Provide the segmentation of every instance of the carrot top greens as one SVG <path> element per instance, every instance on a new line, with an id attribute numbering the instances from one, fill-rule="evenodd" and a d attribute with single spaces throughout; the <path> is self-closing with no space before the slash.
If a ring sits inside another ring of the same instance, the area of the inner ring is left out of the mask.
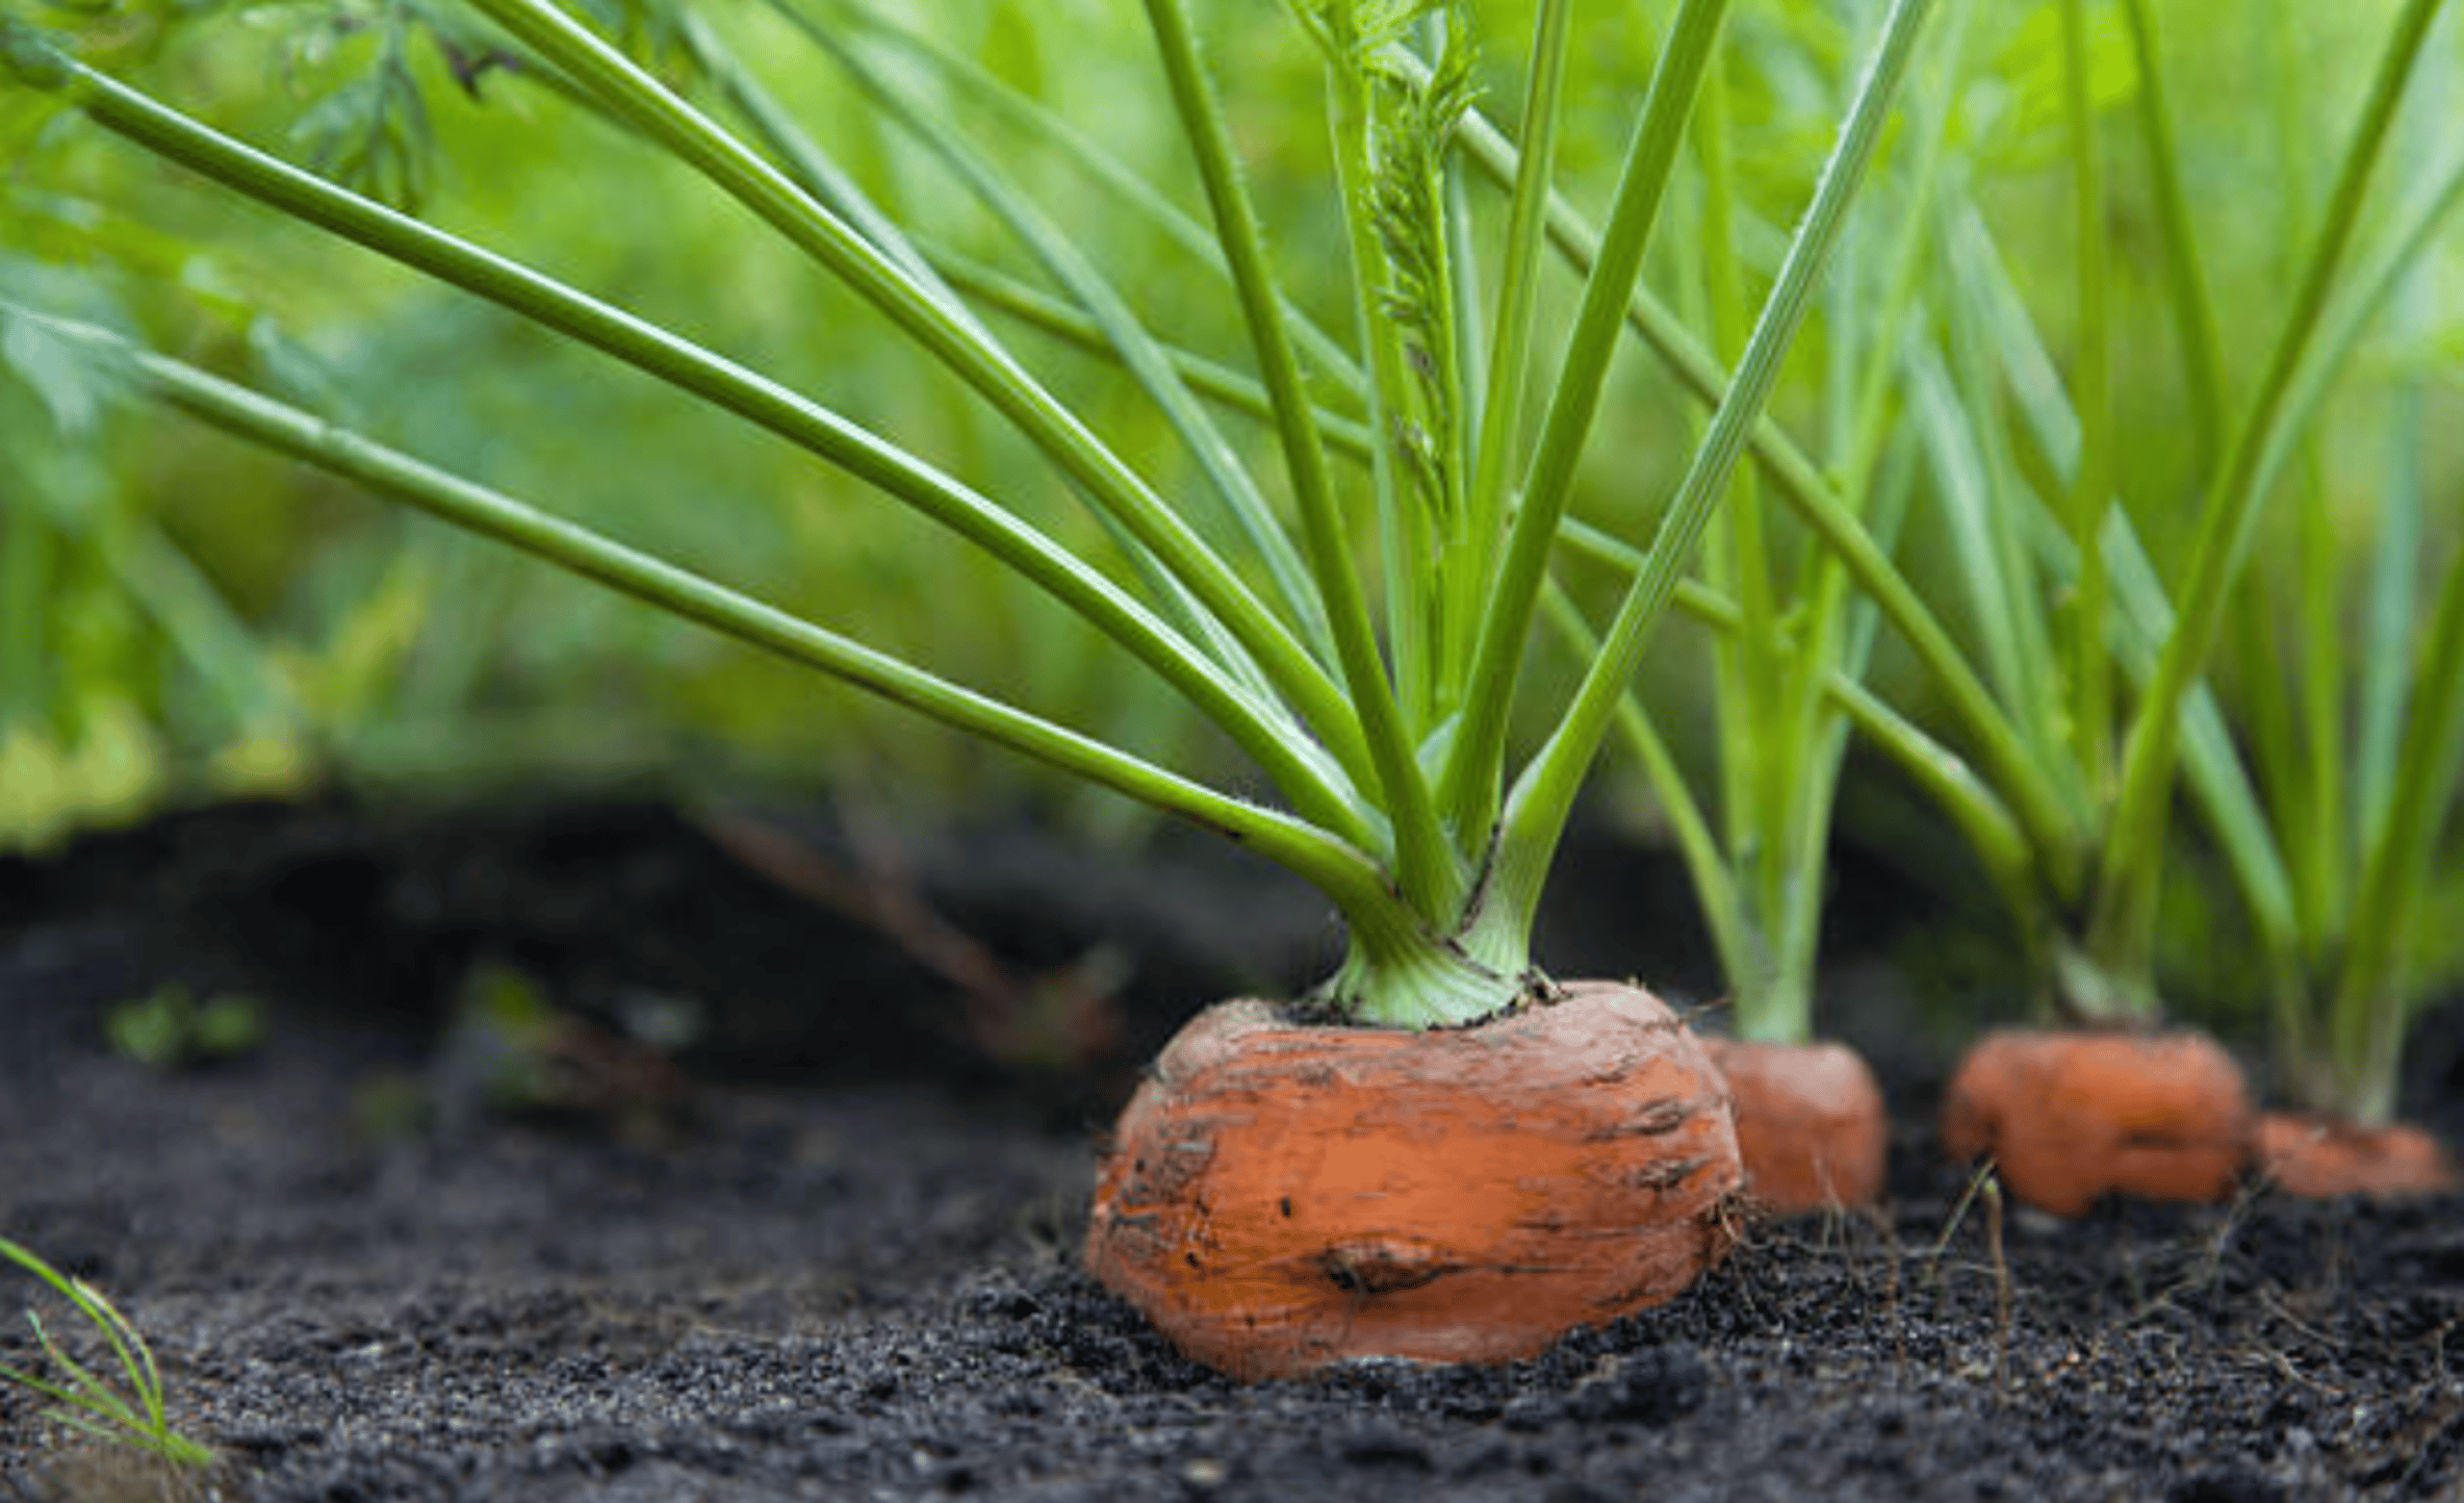
<path id="1" fill-rule="evenodd" d="M 894 324 L 918 360 L 937 364 L 996 411 L 1091 512 L 1128 568 L 1120 577 L 1029 516 L 1023 496 L 976 490 L 886 436 L 666 326 L 248 145 L 83 62 L 20 21 L 0 22 L 16 84 L 57 93 L 105 130 L 288 216 L 440 279 L 783 437 L 939 522 L 1119 644 L 1233 740 L 1273 784 L 1272 808 L 932 672 L 848 630 L 805 621 L 351 428 L 90 326 L 47 323 L 153 398 L 536 556 L 888 697 L 950 726 L 1240 840 L 1320 886 L 1348 921 L 1352 951 L 1322 1000 L 1355 1017 L 1399 1024 L 1461 1022 L 1508 1006 L 1532 986 L 1532 913 L 1575 798 L 1764 406 L 1827 266 L 1917 44 L 1930 0 L 1891 4 L 1749 338 L 1594 657 L 1562 702 L 1539 706 L 1537 750 L 1510 753 L 1525 653 L 1621 329 L 1729 9 L 1723 0 L 1684 0 L 1657 50 L 1611 207 L 1560 360 L 1551 366 L 1532 338 L 1569 8 L 1549 0 L 1539 13 L 1493 306 L 1465 233 L 1460 143 L 1473 127 L 1478 55 L 1468 6 L 1348 0 L 1295 5 L 1299 30 L 1319 51 L 1353 303 L 1349 338 L 1320 335 L 1296 316 L 1182 0 L 1145 5 L 1160 70 L 1207 209 L 1206 258 L 1220 264 L 1250 357 L 1235 383 L 1263 396 L 1272 468 L 1225 440 L 1193 377 L 995 147 L 965 137 L 885 84 L 879 105 L 951 163 L 1063 290 L 1057 313 L 1107 347 L 1172 420 L 1202 476 L 1202 497 L 1168 497 L 988 326 L 917 236 L 859 193 L 704 19 L 678 12 L 663 39 L 713 86 L 700 103 L 665 84 L 605 31 L 547 0 L 475 0 L 472 8 L 523 70 L 706 180 Z M 1336 471 L 1318 394 L 1331 385 L 1354 393 L 1368 446 L 1366 482 Z M 866 29 L 865 13 L 831 8 L 831 23 L 782 0 L 800 36 L 836 51 Z"/>
<path id="2" fill-rule="evenodd" d="M 65 38 L 0 15 L 0 132 L 65 110 L 102 130 L 45 136 L 128 145 L 287 218 L 285 264 L 316 265 L 299 225 L 436 280 L 552 347 L 610 357 L 699 423 L 745 422 L 941 530 L 952 578 L 996 574 L 1221 734 L 1202 749 L 1127 719 L 1091 728 L 1049 670 L 1001 675 L 861 599 L 827 622 L 720 582 L 726 570 L 513 494 L 506 471 L 607 487 L 582 457 L 516 467 L 493 431 L 459 447 L 297 380 L 235 383 L 0 256 L 0 359 L 47 373 L 43 398 L 65 428 L 119 392 L 159 402 L 1143 805 L 1221 830 L 1317 884 L 1348 920 L 1352 951 L 1321 998 L 1337 1012 L 1408 1026 L 1484 1016 L 1533 986 L 1532 921 L 1577 794 L 1612 735 L 1633 752 L 1688 863 L 1749 1035 L 1809 1033 L 1825 851 L 1852 741 L 1870 745 L 1955 826 L 2067 1012 L 2125 1022 L 2157 1010 L 2161 898 L 2190 893 L 2243 923 L 2289 1085 L 2312 1103 L 2386 1115 L 2464 752 L 2464 574 L 2423 461 L 2434 417 L 2441 227 L 2464 187 L 2435 0 L 2272 17 L 2265 89 L 2208 88 L 2241 61 L 2169 46 L 2149 0 L 1957 8 L 1930 29 L 1928 0 L 1825 9 L 1670 0 L 1644 22 L 1528 0 L 1528 39 L 1483 32 L 1484 10 L 1444 0 L 1296 0 L 1280 36 L 1219 33 L 1213 66 L 1186 0 L 1145 0 L 1136 67 L 1042 77 L 1059 35 L 998 4 L 985 24 L 1010 42 L 963 52 L 873 0 L 340 1 L 295 16 L 302 55 L 361 36 L 372 63 L 274 151 L 221 132 L 215 72 L 169 73 L 195 110 L 136 86 L 118 62 L 171 11 Z M 821 365 L 727 355 L 700 310 L 630 305 L 514 241 L 426 222 L 420 37 L 508 139 L 587 128 L 757 227 L 745 238 L 790 267 L 758 287 Z M 165 537 L 89 526 L 86 537 L 239 713 L 341 720 L 364 699 L 253 671 Z M 1710 633 L 1706 713 L 1655 716 L 1630 688 L 1670 607 Z M 1315 81 L 1310 168 L 1251 106 L 1299 74 Z M 827 362 L 882 344 L 849 316 L 872 318 L 928 402 L 900 412 L 878 364 L 835 384 Z M 0 515 L 0 582 L 26 581 L 58 512 Z M 1169 128 L 1171 149 L 1139 158 L 1092 125 L 1118 97 Z M 41 636 L 22 587 L 0 595 L 0 669 L 40 660 Z M 2219 111 L 2242 153 L 2247 110 L 2278 124 L 2271 166 L 2211 163 Z M 419 595 L 388 578 L 347 638 L 380 645 Z M 1578 187 L 1612 113 L 1614 190 L 1591 204 Z M 1637 471 L 1668 476 L 1614 513 L 1577 507 Z M 379 677 L 383 653 L 338 642 L 332 679 Z M 889 194 L 890 160 L 931 162 L 933 190 Z M 857 557 L 868 515 L 809 523 Z M 2195 191 L 2230 166 L 2232 226 Z M 818 102 L 799 83 L 826 64 L 849 92 Z M 2359 482 L 2320 455 L 2381 448 Z M 967 215 L 998 231 L 999 251 L 947 232 Z M 101 767 L 116 718 L 87 714 Z M 2266 250 L 2242 243 L 2276 193 Z"/>

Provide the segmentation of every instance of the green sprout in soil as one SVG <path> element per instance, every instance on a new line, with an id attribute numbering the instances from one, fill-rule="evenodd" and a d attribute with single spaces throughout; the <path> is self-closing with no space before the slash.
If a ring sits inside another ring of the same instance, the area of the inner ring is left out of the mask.
<path id="1" fill-rule="evenodd" d="M 146 996 L 120 1003 L 105 1012 L 104 1029 L 112 1047 L 122 1056 L 160 1071 L 244 1056 L 264 1043 L 269 1028 L 268 1009 L 260 1000 L 241 994 L 215 994 L 200 1002 L 182 982 L 168 982 Z"/>
<path id="2" fill-rule="evenodd" d="M 892 324 L 907 344 L 997 411 L 1045 468 L 985 492 L 786 384 L 546 273 L 245 144 L 92 65 L 22 22 L 0 21 L 9 75 L 129 142 L 300 221 L 414 268 L 780 436 L 945 527 L 1097 628 L 1219 728 L 1280 795 L 1274 807 L 787 612 L 366 434 L 133 342 L 56 321 L 143 395 L 599 582 L 883 696 L 968 734 L 1231 837 L 1313 882 L 1348 921 L 1350 954 L 1317 1000 L 1336 1015 L 1413 1027 L 1467 1022 L 1510 1006 L 1540 984 L 1528 939 L 1543 884 L 1581 784 L 1749 442 L 1817 293 L 1917 46 L 1931 0 L 1895 0 L 1883 15 L 1806 207 L 1686 465 L 1573 692 L 1535 714 L 1545 730 L 1526 760 L 1510 754 L 1525 655 L 1643 263 L 1729 10 L 1723 0 L 1683 0 L 1665 35 L 1559 359 L 1539 348 L 1529 291 L 1553 239 L 1552 146 L 1567 6 L 1541 3 L 1491 316 L 1457 205 L 1474 100 L 1471 11 L 1460 5 L 1330 0 L 1294 7 L 1322 58 L 1355 348 L 1329 352 L 1284 282 L 1183 0 L 1146 0 L 1162 82 L 1211 219 L 1188 289 L 1230 289 L 1219 306 L 1248 341 L 1238 387 L 1263 394 L 1270 471 L 1219 431 L 1195 376 L 996 150 L 930 112 L 882 107 L 954 168 L 1061 293 L 1057 319 L 1089 325 L 1173 428 L 1194 479 L 1173 497 L 1001 341 L 915 234 L 861 193 L 698 15 L 673 16 L 661 51 L 713 98 L 688 98 L 583 19 L 547 0 L 475 0 L 498 55 L 725 193 Z M 1337 473 L 1320 394 L 1341 393 L 1371 440 L 1364 485 Z M 1058 484 L 1092 512 L 1104 546 L 1065 541 L 1024 504 Z M 808 21 L 798 33 L 835 51 L 857 29 Z"/>
<path id="3" fill-rule="evenodd" d="M 0 1237 L 0 1255 L 50 1287 L 82 1314 L 108 1345 L 121 1377 L 118 1385 L 71 1357 L 33 1309 L 26 1315 L 53 1377 L 0 1363 L 0 1379 L 51 1401 L 45 1416 L 92 1439 L 140 1451 L 179 1468 L 199 1468 L 214 1463 L 215 1451 L 172 1427 L 167 1415 L 162 1376 L 148 1344 L 131 1322 L 99 1292 L 81 1280 L 64 1273 L 19 1244 Z"/>

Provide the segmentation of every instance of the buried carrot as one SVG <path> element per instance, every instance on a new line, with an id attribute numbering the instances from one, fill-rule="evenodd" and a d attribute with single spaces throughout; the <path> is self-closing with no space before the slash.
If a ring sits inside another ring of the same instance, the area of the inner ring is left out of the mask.
<path id="1" fill-rule="evenodd" d="M 2292 1195 L 2323 1199 L 2353 1194 L 2383 1198 L 2453 1192 L 2460 1184 L 2456 1165 L 2436 1138 L 2417 1126 L 2400 1123 L 2373 1128 L 2316 1113 L 2268 1111 L 2259 1118 L 2257 1157 L 2261 1172 L 2274 1187 Z"/>
<path id="2" fill-rule="evenodd" d="M 1835 1041 L 1796 1044 L 1707 1037 L 1704 1048 L 1728 1081 L 1750 1197 L 1759 1208 L 1781 1214 L 1873 1205 L 1882 1198 L 1886 1163 L 1888 1125 L 1883 1095 L 1870 1068 L 1858 1053 Z"/>
<path id="3" fill-rule="evenodd" d="M 1989 1034 L 1970 1050 L 1945 1094 L 1941 1130 L 1944 1147 L 1957 1159 L 1991 1154 L 2012 1192 L 2031 1205 L 2066 1216 L 2079 1213 L 2104 1194 L 2122 1193 L 2162 1200 L 2215 1201 L 2228 1196 L 2250 1157 L 2257 1123 L 2241 1070 L 2216 1041 L 2196 1032 L 2003 1031 Z"/>
<path id="4" fill-rule="evenodd" d="M 1570 1327 L 1603 1321 L 1674 1296 L 1725 1253 L 1741 1167 L 1723 1083 L 1691 1033 L 1663 1004 L 1636 987 L 1578 982 L 1557 997 L 1463 1030 L 1300 1027 L 1261 1002 L 1225 1003 L 1201 1014 L 1170 1044 L 1124 1114 L 1100 1174 L 1086 1248 L 1088 1267 L 1142 1311 L 1187 1356 L 1245 1379 L 1292 1376 L 1350 1357 L 1374 1354 L 1448 1363 L 1532 1356 Z"/>

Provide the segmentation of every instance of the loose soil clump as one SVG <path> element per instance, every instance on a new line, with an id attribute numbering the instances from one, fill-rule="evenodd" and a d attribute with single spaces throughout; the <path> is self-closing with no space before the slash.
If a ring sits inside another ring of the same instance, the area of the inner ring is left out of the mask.
<path id="1" fill-rule="evenodd" d="M 177 1423 L 223 1451 L 229 1499 L 1341 1498 L 2430 1499 L 2464 1489 L 2464 1200 L 2310 1202 L 2248 1187 L 2216 1206 L 2101 1201 L 2074 1219 L 1970 1207 L 1929 1125 L 1946 1062 L 1836 1006 L 1839 1032 L 1877 1062 L 1898 1124 L 1882 1210 L 1761 1224 L 1687 1293 L 1500 1366 L 1340 1363 L 1306 1379 L 1242 1385 L 1193 1364 L 1079 1266 L 1097 1135 L 1146 1054 L 1200 1005 L 1323 963 L 1324 921 L 1231 859 L 1166 852 L 1138 869 L 1118 930 L 1088 927 L 1084 858 L 1002 836 L 1000 860 L 918 865 L 932 906 L 1024 973 L 1042 974 L 1105 942 L 1124 951 L 1112 1053 L 1063 1061 L 1004 1058 L 946 977 L 901 943 L 736 865 L 691 822 L 653 807 L 575 806 L 421 817 L 340 808 L 215 810 L 34 862 L 0 860 L 0 1229 L 108 1290 L 156 1344 Z M 244 1057 L 180 1074 L 151 1074 L 103 1043 L 102 1011 L 176 980 L 200 997 L 245 988 L 274 1005 L 267 1040 Z M 107 1497 L 126 1479 L 13 1392 L 0 1396 L 0 1498 Z M 522 977 L 556 1020 L 562 1073 L 526 1096 L 495 1069 L 526 1035 L 488 1028 L 469 979 L 483 965 Z M 2425 1021 L 2406 1112 L 2452 1139 L 2464 1120 L 2464 1031 L 2452 1006 Z M 671 1079 L 620 1069 L 592 1086 L 590 1039 L 620 1059 L 680 1014 L 697 1029 L 656 1034 Z M 1246 941 L 1205 926 L 1229 892 L 1249 904 Z M 31 1337 L 11 1318 L 0 1362 L 34 1362 Z M 0 1311 L 37 1297 L 5 1280 Z"/>

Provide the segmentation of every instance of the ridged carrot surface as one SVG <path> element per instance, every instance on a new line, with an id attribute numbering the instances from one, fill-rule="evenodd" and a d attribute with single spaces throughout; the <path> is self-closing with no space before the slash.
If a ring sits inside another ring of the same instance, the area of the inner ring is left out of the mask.
<path id="1" fill-rule="evenodd" d="M 1943 1145 L 1955 1159 L 1993 1156 L 2003 1184 L 2021 1200 L 2062 1215 L 2078 1214 L 2101 1195 L 2119 1192 L 2159 1200 L 2214 1201 L 2229 1195 L 2251 1158 L 2258 1123 L 2241 1070 L 2226 1052 L 2207 1035 L 2192 1032 L 2002 1031 L 1989 1034 L 1971 1049 L 1946 1092 L 1942 1120 Z"/>
<path id="2" fill-rule="evenodd" d="M 1857 1052 L 1834 1041 L 1795 1044 L 1707 1037 L 1705 1047 L 1729 1083 L 1749 1194 L 1760 1208 L 1783 1214 L 1875 1204 L 1882 1196 L 1886 1169 L 1888 1124 L 1883 1095 L 1870 1068 Z"/>
<path id="3" fill-rule="evenodd" d="M 1664 1300 L 1681 1290 L 1727 1250 L 1726 1214 L 1742 1178 L 1725 1086 L 1690 1032 L 1662 1003 L 1637 988 L 1593 983 L 1466 1030 L 1418 1031 L 1294 1025 L 1264 1002 L 1227 1003 L 1199 1015 L 1174 1040 L 1124 1113 L 1100 1173 L 1087 1245 L 1087 1264 L 1194 1359 L 1242 1378 L 1288 1377 L 1348 1357 L 1378 1355 L 1442 1362 L 1499 1361 L 1535 1354 L 1562 1332 Z"/>
<path id="4" fill-rule="evenodd" d="M 2418 1127 L 2401 1123 L 2370 1129 L 2311 1114 L 2271 1111 L 2261 1116 L 2258 1152 L 2262 1172 L 2279 1190 L 2301 1197 L 2328 1198 L 2349 1194 L 2391 1197 L 2450 1192 L 2460 1185 L 2456 1165 L 2433 1135 Z"/>

